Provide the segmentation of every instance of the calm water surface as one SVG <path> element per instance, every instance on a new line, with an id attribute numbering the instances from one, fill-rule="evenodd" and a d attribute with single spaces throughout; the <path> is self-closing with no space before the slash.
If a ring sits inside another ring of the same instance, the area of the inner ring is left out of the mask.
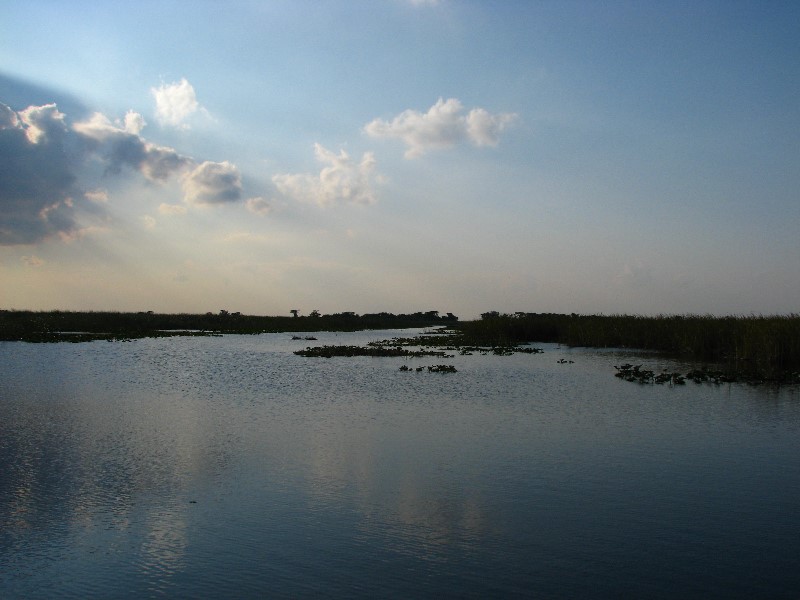
<path id="1" fill-rule="evenodd" d="M 317 333 L 318 342 L 292 341 L 290 334 L 137 340 L 129 343 L 40 344 L 0 343 L 0 598 L 294 597 L 789 598 L 800 597 L 800 392 L 796 390 L 736 385 L 640 386 L 613 378 L 613 365 L 628 361 L 660 368 L 669 364 L 624 353 L 543 346 L 544 354 L 503 357 L 473 355 L 442 359 L 300 358 L 291 352 L 310 344 L 359 344 L 410 332 Z M 440 363 L 457 365 L 458 374 L 399 372 L 403 363 L 413 367 Z"/>

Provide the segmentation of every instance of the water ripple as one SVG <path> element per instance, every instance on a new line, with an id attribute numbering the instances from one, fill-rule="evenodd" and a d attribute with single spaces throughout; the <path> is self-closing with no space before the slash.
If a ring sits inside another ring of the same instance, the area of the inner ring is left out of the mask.
<path id="1" fill-rule="evenodd" d="M 0 594 L 3 598 L 344 596 L 351 597 L 674 597 L 787 597 L 800 588 L 800 527 L 795 518 L 800 485 L 800 405 L 796 393 L 738 386 L 633 387 L 613 377 L 613 363 L 636 358 L 632 353 L 569 350 L 569 367 L 555 363 L 567 350 L 547 346 L 541 355 L 453 357 L 457 375 L 399 372 L 408 359 L 303 359 L 291 353 L 299 346 L 286 334 L 140 340 L 125 344 L 94 343 L 41 345 L 0 343 Z M 360 344 L 394 334 L 319 334 L 318 344 Z"/>

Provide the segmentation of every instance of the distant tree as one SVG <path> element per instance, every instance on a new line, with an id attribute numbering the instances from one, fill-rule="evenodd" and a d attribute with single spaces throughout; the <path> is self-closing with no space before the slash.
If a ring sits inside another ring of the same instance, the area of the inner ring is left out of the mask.
<path id="1" fill-rule="evenodd" d="M 497 311 L 488 311 L 490 312 L 482 313 L 481 315 L 481 319 L 484 320 L 500 317 L 500 313 Z"/>
<path id="2" fill-rule="evenodd" d="M 309 314 L 310 317 L 314 318 L 319 317 L 321 316 L 319 311 L 317 309 L 313 309 Z"/>
<path id="3" fill-rule="evenodd" d="M 289 312 L 294 316 L 292 317 L 297 318 L 298 316 L 299 310 L 297 309 L 293 309 Z"/>

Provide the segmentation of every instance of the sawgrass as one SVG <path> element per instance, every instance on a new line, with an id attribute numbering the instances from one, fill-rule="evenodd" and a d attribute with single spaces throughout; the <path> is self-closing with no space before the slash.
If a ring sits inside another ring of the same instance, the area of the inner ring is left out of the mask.
<path id="1" fill-rule="evenodd" d="M 459 323 L 458 328 L 470 339 L 493 343 L 514 344 L 524 342 L 556 342 L 571 346 L 627 348 L 658 351 L 674 357 L 701 362 L 718 364 L 727 369 L 750 375 L 777 378 L 782 374 L 800 371 L 800 314 L 764 316 L 659 315 L 655 316 L 621 315 L 598 315 L 518 313 L 510 314 L 487 313 L 480 320 Z"/>

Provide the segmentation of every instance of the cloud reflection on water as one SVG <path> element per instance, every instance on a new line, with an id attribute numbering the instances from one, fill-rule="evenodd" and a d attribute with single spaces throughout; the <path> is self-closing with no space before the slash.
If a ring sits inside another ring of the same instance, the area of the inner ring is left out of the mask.
<path id="1" fill-rule="evenodd" d="M 413 597 L 421 580 L 500 594 L 536 582 L 564 582 L 555 576 L 592 561 L 593 568 L 620 568 L 630 586 L 653 575 L 643 566 L 631 567 L 629 548 L 670 558 L 674 574 L 694 574 L 680 543 L 696 554 L 709 547 L 727 548 L 738 535 L 749 540 L 743 554 L 724 553 L 710 566 L 716 578 L 736 576 L 740 559 L 754 560 L 778 579 L 788 561 L 775 553 L 777 539 L 783 549 L 793 526 L 769 508 L 790 505 L 790 495 L 775 490 L 796 484 L 798 404 L 792 395 L 745 388 L 641 388 L 612 377 L 615 356 L 574 352 L 570 371 L 555 362 L 555 353 L 521 357 L 458 357 L 458 377 L 398 372 L 402 360 L 309 360 L 294 356 L 289 337 L 271 336 L 145 340 L 115 344 L 1 345 L 3 399 L 0 408 L 0 591 L 23 596 L 37 585 L 56 586 L 82 596 L 174 594 L 200 595 L 212 590 L 241 596 L 275 589 L 293 595 L 375 594 L 384 585 Z M 363 343 L 366 334 L 319 335 L 321 343 Z M 681 531 L 702 531 L 706 523 L 714 526 L 715 535 L 683 540 Z M 572 592 L 586 591 L 576 579 Z"/>

